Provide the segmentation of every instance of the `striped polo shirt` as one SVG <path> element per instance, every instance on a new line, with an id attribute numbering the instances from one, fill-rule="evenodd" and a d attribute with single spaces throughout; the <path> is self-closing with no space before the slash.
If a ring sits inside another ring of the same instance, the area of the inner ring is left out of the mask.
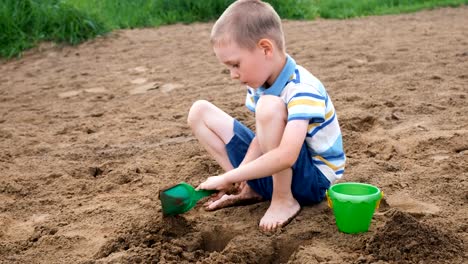
<path id="1" fill-rule="evenodd" d="M 294 60 L 288 55 L 286 64 L 273 85 L 268 88 L 260 87 L 256 89 L 247 86 L 246 107 L 254 113 L 258 99 L 265 94 L 280 96 L 287 107 L 288 115 L 288 122 L 294 120 L 309 120 L 308 132 L 305 139 L 314 165 L 326 176 L 331 183 L 342 177 L 344 170 L 346 158 L 344 153 L 342 141 L 342 136 L 334 106 L 323 84 L 314 76 L 304 68 L 296 64 Z"/>

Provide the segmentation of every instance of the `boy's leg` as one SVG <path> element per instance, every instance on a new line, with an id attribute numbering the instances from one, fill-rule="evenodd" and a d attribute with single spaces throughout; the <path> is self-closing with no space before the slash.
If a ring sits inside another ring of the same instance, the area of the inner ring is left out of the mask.
<path id="1" fill-rule="evenodd" d="M 283 101 L 279 97 L 266 95 L 261 97 L 257 105 L 256 112 L 256 118 L 257 138 L 263 153 L 265 153 L 279 146 L 283 135 L 287 120 L 287 110 Z M 273 189 L 272 198 L 270 206 L 260 222 L 260 228 L 266 231 L 271 231 L 288 223 L 291 219 L 297 215 L 301 208 L 298 202 L 293 196 L 291 188 L 292 178 L 292 168 L 287 169 L 272 175 L 273 183 Z"/>
<path id="2" fill-rule="evenodd" d="M 233 170 L 233 166 L 230 162 L 225 146 L 231 139 L 234 135 L 233 128 L 234 119 L 226 113 L 207 101 L 199 100 L 194 103 L 191 108 L 188 115 L 188 123 L 194 135 L 200 143 L 225 171 Z"/>
<path id="3" fill-rule="evenodd" d="M 241 129 L 248 130 L 239 123 L 235 130 L 234 125 L 234 119 L 223 111 L 207 101 L 199 100 L 194 103 L 191 108 L 188 115 L 188 123 L 191 128 L 194 135 L 202 145 L 224 170 L 228 171 L 239 165 L 246 153 L 243 153 L 242 159 L 238 156 L 237 164 L 232 165 L 229 155 L 242 155 L 239 153 L 228 153 L 227 144 L 232 143 L 236 145 L 232 151 L 236 151 L 240 144 L 246 144 L 245 149 L 249 148 L 247 142 L 231 142 L 235 135 L 237 128 L 239 133 L 249 133 Z M 205 204 L 208 210 L 214 210 L 237 204 L 242 200 L 261 201 L 261 196 L 256 193 L 244 182 L 240 184 L 240 193 L 232 195 L 227 194 L 216 197 Z"/>

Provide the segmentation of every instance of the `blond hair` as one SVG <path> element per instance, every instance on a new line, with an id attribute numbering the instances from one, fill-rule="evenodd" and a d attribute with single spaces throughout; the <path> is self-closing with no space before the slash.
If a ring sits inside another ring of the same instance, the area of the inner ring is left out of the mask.
<path id="1" fill-rule="evenodd" d="M 260 39 L 266 38 L 274 42 L 281 51 L 285 52 L 285 44 L 284 35 L 281 23 L 281 19 L 274 9 L 270 4 L 257 0 L 238 0 L 232 4 L 226 9 L 213 26 L 211 33 L 211 44 L 216 45 L 227 43 L 233 41 L 242 48 L 246 48 L 250 50 L 254 49 Z"/>

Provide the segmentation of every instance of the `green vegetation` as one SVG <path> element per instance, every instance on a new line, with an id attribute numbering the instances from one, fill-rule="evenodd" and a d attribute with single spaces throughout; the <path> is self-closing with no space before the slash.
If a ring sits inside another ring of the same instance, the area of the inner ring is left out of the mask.
<path id="1" fill-rule="evenodd" d="M 374 15 L 394 14 L 412 12 L 424 9 L 429 9 L 437 7 L 456 7 L 464 4 L 468 4 L 468 0 L 352 0 L 318 0 L 314 1 L 317 5 L 319 12 L 319 16 L 323 18 L 332 18 L 343 19 L 347 18 Z"/>
<path id="2" fill-rule="evenodd" d="M 86 0 L 0 0 L 0 56 L 7 58 L 20 55 L 23 50 L 33 47 L 40 41 L 49 41 L 69 43 L 73 45 L 115 29 L 156 26 L 180 22 L 186 23 L 210 21 L 216 19 L 233 0 Z M 347 18 L 360 16 L 388 14 L 417 11 L 421 9 L 445 6 L 458 6 L 464 4 L 468 4 L 468 0 L 265 0 L 273 5 L 282 18 L 293 19 L 313 19 L 317 17 L 330 18 Z"/>
<path id="3" fill-rule="evenodd" d="M 58 0 L 0 0 L 0 56 L 5 57 L 11 57 L 20 54 L 20 52 L 34 46 L 40 41 L 48 41 L 63 42 L 73 44 L 79 43 L 87 39 L 92 38 L 107 31 L 103 22 L 96 16 L 91 16 L 85 12 L 64 3 Z"/>
<path id="4" fill-rule="evenodd" d="M 77 9 L 86 11 L 102 18 L 112 28 L 130 28 L 151 26 L 155 26 L 180 22 L 186 23 L 199 22 L 204 22 L 216 19 L 234 0 L 101 0 L 97 1 L 89 0 L 62 0 L 65 2 L 76 7 Z M 312 0 L 267 0 L 265 1 L 271 3 L 282 17 L 292 19 L 312 19 L 317 16 L 316 9 Z"/>

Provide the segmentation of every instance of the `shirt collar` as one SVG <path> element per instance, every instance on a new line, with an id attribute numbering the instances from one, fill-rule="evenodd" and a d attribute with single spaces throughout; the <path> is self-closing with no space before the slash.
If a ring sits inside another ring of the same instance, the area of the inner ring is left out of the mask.
<path id="1" fill-rule="evenodd" d="M 296 68 L 296 63 L 293 58 L 288 55 L 287 55 L 286 59 L 287 57 L 286 63 L 278 77 L 276 79 L 274 83 L 268 88 L 262 87 L 264 86 L 259 87 L 256 91 L 257 95 L 261 95 L 265 94 L 279 96 L 289 80 L 292 78 Z"/>

